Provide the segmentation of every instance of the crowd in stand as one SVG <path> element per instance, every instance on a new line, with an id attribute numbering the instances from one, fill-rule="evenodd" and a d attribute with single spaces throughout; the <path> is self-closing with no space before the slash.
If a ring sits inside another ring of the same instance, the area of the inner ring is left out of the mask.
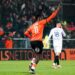
<path id="1" fill-rule="evenodd" d="M 49 6 L 45 3 L 47 2 L 43 2 L 46 0 L 36 0 L 38 1 L 34 0 L 0 0 L 0 48 L 6 47 L 4 48 L 10 48 L 8 47 L 12 48 L 13 40 L 12 42 L 12 37 L 15 38 L 13 37 L 19 38 L 23 38 L 25 37 L 23 33 L 24 33 L 24 32 L 27 28 L 27 27 L 33 23 L 35 19 L 35 17 L 41 16 L 39 17 L 44 18 L 45 18 L 49 16 L 51 14 L 53 6 Z M 50 30 L 49 26 L 47 30 L 49 29 Z M 9 47 L 8 45 L 9 43 Z"/>
<path id="2" fill-rule="evenodd" d="M 38 0 L 38 2 L 34 1 L 36 0 L 0 0 L 0 42 L 1 40 L 0 45 L 2 47 L 4 47 L 4 44 L 3 44 L 5 41 L 5 46 L 7 49 L 8 44 L 10 40 L 8 40 L 13 38 L 11 37 L 22 38 L 24 37 L 24 34 L 23 34 L 25 30 L 26 30 L 28 26 L 32 24 L 32 22 L 34 22 L 35 17 L 41 16 L 39 17 L 44 17 L 48 16 L 48 13 L 50 16 L 51 10 L 50 12 L 51 7 L 47 7 L 47 6 L 43 1 L 43 0 L 40 1 L 41 0 Z M 12 40 L 10 45 L 11 47 L 12 45 Z"/>

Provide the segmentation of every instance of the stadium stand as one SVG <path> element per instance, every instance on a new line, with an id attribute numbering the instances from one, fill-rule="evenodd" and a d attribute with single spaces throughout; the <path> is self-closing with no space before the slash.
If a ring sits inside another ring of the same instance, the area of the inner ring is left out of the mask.
<path id="1" fill-rule="evenodd" d="M 35 17 L 41 16 L 39 17 L 44 18 L 45 18 L 49 16 L 51 14 L 52 10 L 52 8 L 56 8 L 57 6 L 60 2 L 60 0 L 55 1 L 53 0 L 0 0 L 0 44 L 0 48 L 6 48 L 6 41 L 10 39 L 10 40 L 14 40 L 14 38 L 18 38 L 16 39 L 22 38 L 26 38 L 23 33 L 27 28 L 30 25 L 34 22 Z M 75 21 L 72 22 L 72 20 L 68 21 L 67 20 L 67 19 L 62 19 L 66 17 L 61 17 L 64 16 L 65 14 L 67 13 L 64 13 L 64 15 L 63 14 L 63 11 L 61 10 L 58 16 L 53 20 L 52 21 L 50 24 L 49 22 L 44 31 L 44 37 L 49 34 L 49 30 L 54 27 L 55 23 L 60 19 L 60 21 L 64 21 L 65 20 L 68 22 L 64 28 L 65 28 L 67 33 L 68 33 L 68 39 L 75 38 L 75 27 L 74 29 L 75 25 Z M 25 46 L 23 46 L 23 42 L 25 45 L 25 42 L 22 41 L 24 40 L 17 40 L 19 41 L 18 44 L 15 44 L 14 42 L 14 46 L 15 48 L 19 47 L 21 48 Z M 74 42 L 73 43 L 73 44 L 71 43 L 70 46 L 66 46 L 68 47 L 72 47 L 73 46 Z M 64 8 L 65 5 L 62 4 L 62 7 L 64 11 L 65 12 L 65 11 Z M 73 8 L 75 8 L 75 4 L 74 7 L 72 4 Z M 67 2 L 63 2 L 61 3 L 65 3 Z M 1 32 L 2 30 L 3 32 L 2 34 Z M 30 47 L 29 44 L 28 47 Z M 16 40 L 15 42 L 17 43 Z M 72 46 L 71 45 L 72 44 Z"/>

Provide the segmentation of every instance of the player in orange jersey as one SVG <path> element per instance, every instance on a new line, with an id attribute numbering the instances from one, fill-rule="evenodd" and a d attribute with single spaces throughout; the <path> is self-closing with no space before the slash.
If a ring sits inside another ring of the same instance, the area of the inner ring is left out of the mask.
<path id="1" fill-rule="evenodd" d="M 48 18 L 44 19 L 43 19 L 39 21 L 39 17 L 36 22 L 31 25 L 27 30 L 28 31 L 24 32 L 24 36 L 25 34 L 29 39 L 30 37 L 31 46 L 35 53 L 36 53 L 36 57 L 32 58 L 32 60 L 30 66 L 29 65 L 30 71 L 31 73 L 35 73 L 35 68 L 39 61 L 39 58 L 41 54 L 43 49 L 43 45 L 42 41 L 44 26 L 45 28 L 46 23 L 50 22 L 53 18 L 55 18 L 58 13 L 58 12 L 60 8 L 60 6 L 58 6 L 58 7 Z"/>

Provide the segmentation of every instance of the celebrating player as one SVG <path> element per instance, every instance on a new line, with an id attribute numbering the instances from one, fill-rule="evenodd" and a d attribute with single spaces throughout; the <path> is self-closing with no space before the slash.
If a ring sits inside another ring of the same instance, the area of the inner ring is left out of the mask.
<path id="1" fill-rule="evenodd" d="M 48 18 L 44 19 L 39 21 L 39 16 L 37 20 L 37 21 L 30 26 L 27 30 L 27 31 L 23 33 L 26 35 L 29 39 L 30 37 L 31 45 L 32 48 L 36 54 L 36 57 L 32 58 L 31 65 L 30 63 L 29 68 L 31 72 L 31 73 L 35 73 L 35 68 L 39 61 L 39 57 L 41 54 L 43 49 L 43 45 L 42 41 L 43 31 L 46 23 L 49 22 L 54 18 L 55 18 L 60 8 L 59 6 Z"/>

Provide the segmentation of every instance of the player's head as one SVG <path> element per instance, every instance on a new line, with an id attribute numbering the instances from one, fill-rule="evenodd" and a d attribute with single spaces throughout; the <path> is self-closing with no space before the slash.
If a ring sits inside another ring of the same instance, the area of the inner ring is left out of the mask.
<path id="1" fill-rule="evenodd" d="M 32 16 L 33 23 L 42 19 L 41 18 L 40 16 Z"/>
<path id="2" fill-rule="evenodd" d="M 36 17 L 36 21 L 39 21 L 43 19 L 43 16 L 41 15 L 37 15 Z"/>
<path id="3" fill-rule="evenodd" d="M 56 27 L 61 28 L 62 28 L 62 27 L 61 23 L 58 23 L 57 22 Z"/>

